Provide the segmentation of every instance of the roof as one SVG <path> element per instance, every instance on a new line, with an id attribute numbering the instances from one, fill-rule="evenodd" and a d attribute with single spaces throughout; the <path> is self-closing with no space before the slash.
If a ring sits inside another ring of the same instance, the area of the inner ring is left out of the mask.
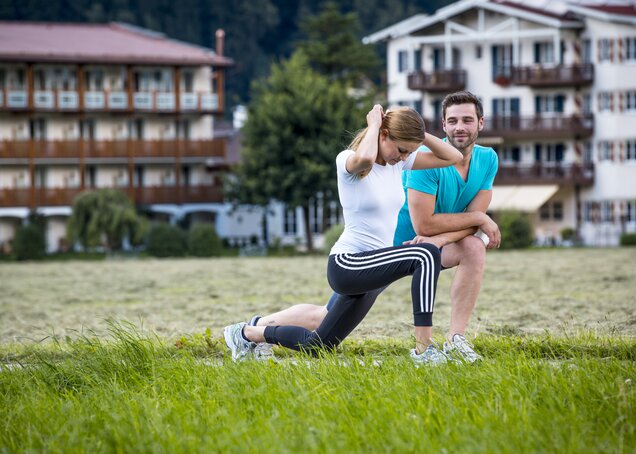
<path id="1" fill-rule="evenodd" d="M 364 38 L 363 42 L 368 44 L 392 38 L 409 35 L 450 19 L 474 8 L 482 8 L 488 10 L 557 28 L 582 28 L 582 23 L 568 11 L 564 9 L 560 10 L 548 6 L 540 8 L 527 6 L 522 0 L 461 0 L 439 9 L 432 15 L 428 16 L 424 15 L 415 16 L 402 22 L 403 26 L 398 28 L 394 25 L 379 31 Z"/>
<path id="2" fill-rule="evenodd" d="M 168 38 L 164 34 L 121 23 L 97 24 L 46 23 L 26 22 L 8 22 L 0 21 L 0 60 L 5 61 L 95 63 L 140 64 L 163 64 L 193 66 L 205 65 L 228 66 L 233 64 L 233 60 L 216 54 L 213 50 Z"/>
<path id="3" fill-rule="evenodd" d="M 629 2 L 613 2 L 615 3 L 606 2 L 602 4 L 584 4 L 578 5 L 572 4 L 568 5 L 571 10 L 576 13 L 585 16 L 611 22 L 636 25 L 636 4 Z"/>

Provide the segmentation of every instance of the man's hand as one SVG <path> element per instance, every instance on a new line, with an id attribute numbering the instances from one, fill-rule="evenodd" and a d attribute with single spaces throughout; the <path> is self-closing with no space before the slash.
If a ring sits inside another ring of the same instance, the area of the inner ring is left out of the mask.
<path id="1" fill-rule="evenodd" d="M 439 248 L 440 248 L 447 244 L 448 240 L 442 235 L 438 235 L 431 237 L 418 235 L 411 240 L 405 242 L 402 244 L 414 244 L 427 243 L 432 244 Z"/>
<path id="2" fill-rule="evenodd" d="M 483 222 L 480 224 L 479 228 L 487 235 L 489 239 L 489 243 L 486 247 L 489 249 L 499 248 L 501 241 L 501 234 L 498 226 L 488 215 L 484 214 L 483 218 Z"/>

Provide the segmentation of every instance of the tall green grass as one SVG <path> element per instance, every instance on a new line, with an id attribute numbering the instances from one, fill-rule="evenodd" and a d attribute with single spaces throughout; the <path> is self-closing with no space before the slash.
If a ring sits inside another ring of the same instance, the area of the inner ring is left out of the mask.
<path id="1" fill-rule="evenodd" d="M 636 340 L 627 338 L 600 337 L 588 332 L 562 336 L 517 337 L 480 336 L 475 344 L 486 360 L 474 366 L 449 365 L 432 368 L 415 368 L 408 358 L 409 340 L 346 342 L 338 352 L 314 358 L 295 353 L 282 355 L 280 363 L 232 362 L 226 355 L 222 340 L 203 334 L 177 340 L 176 345 L 126 325 L 110 323 L 110 340 L 88 334 L 43 345 L 15 348 L 11 355 L 5 350 L 0 380 L 0 452 L 453 452 L 634 452 L 636 441 Z"/>

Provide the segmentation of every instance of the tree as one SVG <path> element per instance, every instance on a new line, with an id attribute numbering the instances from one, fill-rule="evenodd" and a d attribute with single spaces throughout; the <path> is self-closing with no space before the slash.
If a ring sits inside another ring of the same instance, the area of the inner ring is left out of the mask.
<path id="1" fill-rule="evenodd" d="M 326 2 L 320 14 L 307 18 L 301 22 L 301 30 L 307 35 L 307 39 L 299 43 L 298 48 L 306 54 L 315 70 L 333 80 L 343 80 L 351 84 L 356 84 L 365 76 L 371 79 L 376 75 L 380 68 L 380 60 L 371 46 L 365 46 L 360 40 L 359 36 L 361 27 L 356 13 L 341 14 L 338 4 L 332 2 Z"/>
<path id="2" fill-rule="evenodd" d="M 233 201 L 266 206 L 272 198 L 284 202 L 293 208 L 301 207 L 305 224 L 308 250 L 314 250 L 309 220 L 309 200 L 318 193 L 336 194 L 336 181 L 334 167 L 335 155 L 345 147 L 348 140 L 343 140 L 342 134 L 365 125 L 359 123 L 363 117 L 354 100 L 347 96 L 345 86 L 318 74 L 311 69 L 306 56 L 298 51 L 290 60 L 272 67 L 271 76 L 263 82 L 254 85 L 254 97 L 248 108 L 248 118 L 243 130 L 244 138 L 241 162 L 235 172 L 235 180 L 227 194 Z"/>
<path id="3" fill-rule="evenodd" d="M 126 236 L 134 244 L 140 243 L 146 227 L 145 220 L 138 215 L 133 204 L 123 192 L 115 189 L 101 189 L 94 191 L 81 193 L 74 201 L 71 215 L 67 223 L 67 236 L 71 245 L 79 241 L 84 250 L 104 244 L 107 251 L 117 250 L 121 248 L 123 240 Z"/>

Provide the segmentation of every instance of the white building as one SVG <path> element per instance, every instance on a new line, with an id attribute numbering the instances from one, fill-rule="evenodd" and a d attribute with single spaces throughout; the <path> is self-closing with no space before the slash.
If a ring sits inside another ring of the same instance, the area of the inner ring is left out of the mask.
<path id="1" fill-rule="evenodd" d="M 539 243 L 560 242 L 562 230 L 567 227 L 575 229 L 584 243 L 590 245 L 617 245 L 622 231 L 636 232 L 636 5 L 632 2 L 592 2 L 566 3 L 561 1 L 525 2 L 494 0 L 463 0 L 440 9 L 430 16 L 418 15 L 366 37 L 365 43 L 387 41 L 388 104 L 409 105 L 422 113 L 433 133 L 441 136 L 441 101 L 447 93 L 466 89 L 480 97 L 484 105 L 485 126 L 478 143 L 495 147 L 499 155 L 500 165 L 493 195 L 492 210 L 517 209 L 531 213 Z"/>
<path id="2" fill-rule="evenodd" d="M 212 222 L 222 229 L 228 222 L 229 205 L 223 202 L 222 177 L 232 159 L 228 152 L 229 137 L 214 137 L 215 118 L 224 111 L 224 71 L 234 61 L 223 56 L 223 31 L 217 31 L 216 51 L 173 40 L 161 34 L 123 24 L 77 24 L 0 22 L 0 245 L 6 249 L 18 226 L 26 221 L 29 212 L 34 211 L 46 217 L 48 252 L 65 249 L 65 225 L 74 197 L 83 190 L 98 188 L 119 188 L 152 217 L 174 222 L 182 219 Z"/>

